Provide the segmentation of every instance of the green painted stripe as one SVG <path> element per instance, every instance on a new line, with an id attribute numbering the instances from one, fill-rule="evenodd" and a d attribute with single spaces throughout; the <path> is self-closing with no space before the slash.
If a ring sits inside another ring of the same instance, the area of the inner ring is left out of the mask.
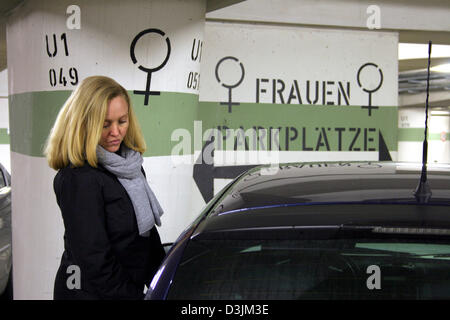
<path id="1" fill-rule="evenodd" d="M 43 157 L 43 147 L 59 110 L 70 95 L 71 91 L 53 91 L 51 92 L 35 92 L 23 93 L 10 96 L 10 108 L 11 150 L 22 154 L 39 157 Z M 142 128 L 148 147 L 147 151 L 143 156 L 151 156 L 170 155 L 172 148 L 170 144 L 171 132 L 177 128 L 191 127 L 197 115 L 198 101 L 198 96 L 193 94 L 163 92 L 158 96 L 150 96 L 148 106 L 143 106 L 144 100 L 143 95 L 135 95 L 130 91 L 131 99 Z"/>
<path id="2" fill-rule="evenodd" d="M 172 147 L 171 136 L 173 131 L 179 128 L 189 128 L 197 118 L 198 104 L 198 95 L 185 93 L 163 92 L 158 96 L 150 96 L 148 106 L 144 106 L 144 97 L 141 95 L 136 95 L 129 91 L 133 107 L 134 107 L 142 129 L 147 146 L 147 150 L 143 156 L 164 156 L 171 155 Z"/>
<path id="3" fill-rule="evenodd" d="M 424 129 L 422 128 L 398 128 L 398 141 L 423 141 L 424 135 Z"/>
<path id="4" fill-rule="evenodd" d="M 9 131 L 5 128 L 0 128 L 0 144 L 10 144 L 10 137 L 7 131 Z"/>
<path id="5" fill-rule="evenodd" d="M 177 129 L 183 129 L 192 138 L 187 142 L 188 148 L 181 154 L 192 154 L 194 143 L 194 120 L 202 120 L 203 132 L 210 128 L 226 128 L 237 129 L 241 127 L 245 130 L 255 127 L 270 128 L 280 128 L 279 142 L 281 150 L 298 151 L 304 150 L 313 151 L 378 151 L 378 132 L 382 134 L 389 150 L 397 151 L 397 107 L 382 107 L 372 111 L 372 116 L 368 116 L 367 109 L 363 109 L 359 106 L 334 106 L 244 103 L 233 106 L 232 112 L 228 113 L 228 107 L 216 102 L 198 102 L 198 96 L 194 94 L 163 92 L 158 96 L 150 96 L 150 106 L 143 106 L 144 96 L 135 95 L 130 91 L 131 100 L 140 122 L 148 147 L 144 156 L 170 156 L 174 147 L 185 141 L 171 141 L 171 135 Z M 30 92 L 10 96 L 10 108 L 11 150 L 26 155 L 42 157 L 42 149 L 59 110 L 70 94 L 70 91 L 52 91 L 50 92 Z"/>
<path id="6" fill-rule="evenodd" d="M 440 133 L 429 133 L 429 140 L 442 140 L 442 134 Z M 444 133 L 445 139 L 445 141 L 448 141 L 450 138 L 450 133 Z"/>
<path id="7" fill-rule="evenodd" d="M 33 156 L 42 156 L 42 149 L 51 128 L 56 118 L 58 111 L 70 94 L 70 91 L 56 91 L 52 92 L 34 92 L 11 95 L 9 97 L 10 131 L 11 151 L 17 152 L 23 154 Z"/>
<path id="8" fill-rule="evenodd" d="M 402 141 L 419 142 L 423 141 L 424 135 L 424 128 L 398 128 L 398 141 Z M 431 141 L 441 140 L 441 133 L 430 133 L 429 131 L 428 136 L 428 140 Z M 450 133 L 445 133 L 445 137 L 446 141 L 450 140 Z"/>
<path id="9" fill-rule="evenodd" d="M 368 116 L 368 111 L 358 106 L 305 105 L 244 103 L 232 107 L 232 112 L 228 113 L 228 106 L 213 102 L 201 102 L 199 112 L 202 116 L 203 122 L 203 128 L 220 127 L 238 128 L 242 126 L 246 130 L 250 128 L 259 126 L 264 128 L 277 127 L 281 128 L 279 140 L 281 151 L 306 151 L 305 147 L 318 151 L 368 151 L 372 149 L 378 150 L 378 131 L 382 134 L 389 151 L 397 151 L 397 126 L 398 108 L 394 106 L 381 107 L 372 111 L 372 115 Z M 325 140 L 325 136 L 328 143 L 328 149 Z"/>

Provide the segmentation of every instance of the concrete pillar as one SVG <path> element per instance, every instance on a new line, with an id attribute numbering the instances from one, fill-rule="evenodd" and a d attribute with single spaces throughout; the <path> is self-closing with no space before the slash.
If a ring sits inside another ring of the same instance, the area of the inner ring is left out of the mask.
<path id="1" fill-rule="evenodd" d="M 55 171 L 49 168 L 41 151 L 58 111 L 72 91 L 83 78 L 93 75 L 104 75 L 114 78 L 130 92 L 133 104 L 144 132 L 148 148 L 144 156 L 144 164 L 150 184 L 165 210 L 161 232 L 163 240 L 172 240 L 193 217 L 180 215 L 190 204 L 190 191 L 192 187 L 192 167 L 171 165 L 171 134 L 176 128 L 192 126 L 198 107 L 198 85 L 192 84 L 200 71 L 200 55 L 203 32 L 206 0 L 183 1 L 143 0 L 122 1 L 118 0 L 91 1 L 83 0 L 74 1 L 39 0 L 26 2 L 9 17 L 7 27 L 8 70 L 10 102 L 11 156 L 13 207 L 13 233 L 14 299 L 52 299 L 53 281 L 63 249 L 63 224 L 55 199 L 52 184 Z"/>
<path id="2" fill-rule="evenodd" d="M 399 108 L 398 123 L 398 161 L 421 162 L 422 160 L 422 151 L 424 134 L 425 108 Z"/>
<path id="3" fill-rule="evenodd" d="M 450 116 L 448 111 L 431 111 L 430 123 L 429 146 L 429 163 L 450 163 Z"/>
<path id="4" fill-rule="evenodd" d="M 398 150 L 398 155 L 399 161 L 418 162 L 422 162 L 422 152 L 424 136 L 425 118 L 425 108 L 404 108 L 399 108 Z M 450 125 L 450 119 L 448 111 L 441 111 L 434 110 L 429 111 L 428 126 L 428 163 L 450 163 L 450 143 L 449 139 Z"/>
<path id="5" fill-rule="evenodd" d="M 8 84 L 7 75 L 7 70 L 0 71 L 0 163 L 11 173 L 10 158 L 10 150 L 9 123 L 8 100 L 8 89 L 7 82 Z"/>
<path id="6" fill-rule="evenodd" d="M 264 155 L 264 150 L 279 150 L 278 158 L 280 162 L 333 161 L 371 161 L 396 159 L 397 145 L 398 57 L 398 34 L 394 32 L 380 32 L 326 28 L 311 28 L 271 24 L 257 24 L 235 21 L 209 21 L 205 25 L 205 43 L 202 64 L 202 83 L 200 93 L 200 109 L 204 128 L 218 128 L 231 145 L 217 147 L 214 156 L 214 165 L 202 180 L 206 190 L 208 179 L 210 188 L 216 192 L 224 186 L 238 169 L 250 164 L 262 163 L 263 157 L 253 162 L 241 161 L 244 150 L 256 151 L 257 155 Z M 227 130 L 236 132 L 236 139 L 228 139 Z M 249 140 L 256 136 L 256 148 Z M 203 199 L 207 198 L 207 192 L 202 192 Z"/>

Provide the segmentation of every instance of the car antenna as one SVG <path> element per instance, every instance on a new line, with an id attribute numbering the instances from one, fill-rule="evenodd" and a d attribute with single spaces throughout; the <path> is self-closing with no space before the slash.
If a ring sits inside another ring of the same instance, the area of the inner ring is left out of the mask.
<path id="1" fill-rule="evenodd" d="M 427 79 L 426 95 L 425 116 L 425 126 L 423 146 L 422 163 L 422 168 L 420 180 L 414 193 L 416 199 L 419 203 L 423 204 L 428 203 L 432 195 L 431 189 L 428 183 L 427 178 L 427 162 L 428 144 L 427 140 L 428 128 L 428 118 L 429 96 L 429 85 L 430 73 L 431 51 L 432 43 L 433 42 L 429 41 L 428 46 L 428 56 Z"/>

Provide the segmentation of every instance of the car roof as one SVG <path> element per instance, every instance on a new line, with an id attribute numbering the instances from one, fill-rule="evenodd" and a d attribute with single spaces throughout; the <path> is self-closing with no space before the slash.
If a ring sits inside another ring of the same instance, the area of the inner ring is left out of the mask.
<path id="1" fill-rule="evenodd" d="M 196 234 L 221 231 L 259 229 L 347 225 L 406 226 L 419 226 L 433 228 L 450 228 L 450 164 L 428 164 L 428 181 L 432 191 L 432 197 L 428 204 L 420 206 L 414 196 L 414 192 L 419 182 L 422 164 L 391 162 L 328 162 L 326 163 L 293 163 L 283 164 L 271 169 L 267 166 L 258 166 L 243 174 L 233 182 L 219 199 L 196 230 Z"/>

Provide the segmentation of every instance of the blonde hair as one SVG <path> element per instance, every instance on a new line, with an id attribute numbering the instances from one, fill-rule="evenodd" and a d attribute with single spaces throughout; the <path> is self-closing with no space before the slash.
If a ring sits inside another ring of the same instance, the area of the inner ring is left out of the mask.
<path id="1" fill-rule="evenodd" d="M 86 160 L 92 167 L 97 167 L 97 163 L 96 148 L 100 140 L 109 102 L 114 98 L 121 95 L 126 101 L 128 105 L 128 118 L 129 124 L 127 132 L 122 143 L 128 147 L 143 154 L 147 148 L 138 122 L 130 102 L 130 98 L 127 92 L 122 86 L 112 79 L 104 76 L 92 76 L 84 79 L 81 83 L 72 93 L 59 112 L 53 127 L 47 140 L 44 152 L 50 167 L 56 170 L 66 167 L 69 163 L 76 167 L 84 166 Z"/>

